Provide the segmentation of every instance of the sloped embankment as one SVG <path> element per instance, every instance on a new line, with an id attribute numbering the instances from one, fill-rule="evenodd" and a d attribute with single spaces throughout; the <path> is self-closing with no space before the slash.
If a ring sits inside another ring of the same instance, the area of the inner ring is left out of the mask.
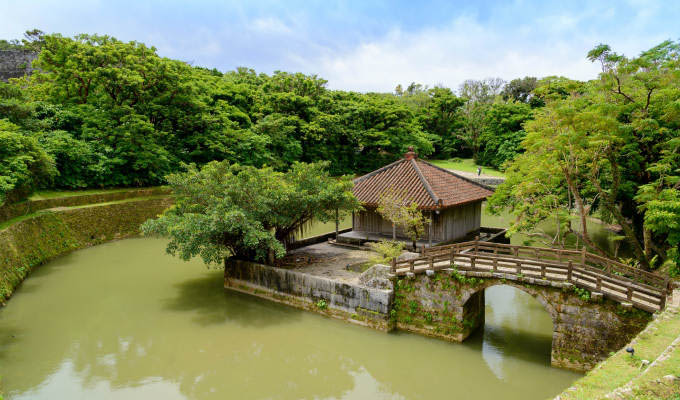
<path id="1" fill-rule="evenodd" d="M 140 224 L 146 220 L 154 217 L 171 205 L 170 197 L 162 194 L 153 196 L 135 197 L 126 192 L 124 200 L 111 201 L 109 197 L 98 195 L 90 202 L 107 201 L 103 203 L 82 205 L 84 201 L 80 196 L 66 197 L 61 204 L 58 199 L 50 199 L 52 205 L 57 207 L 24 216 L 0 231 L 0 305 L 4 303 L 12 294 L 17 286 L 25 279 L 32 269 L 55 257 L 72 251 L 112 240 L 138 235 Z M 78 206 L 66 207 L 74 201 L 72 197 L 80 197 L 75 201 Z M 150 193 L 147 191 L 138 191 L 137 196 Z"/>
<path id="2" fill-rule="evenodd" d="M 597 366 L 584 377 L 579 380 L 571 387 L 555 398 L 556 400 L 587 399 L 670 399 L 675 400 L 680 399 L 680 303 L 680 290 L 675 290 L 672 301 L 668 305 L 666 310 L 658 315 L 646 328 L 625 347 Z M 635 350 L 633 356 L 625 351 L 629 346 Z"/>

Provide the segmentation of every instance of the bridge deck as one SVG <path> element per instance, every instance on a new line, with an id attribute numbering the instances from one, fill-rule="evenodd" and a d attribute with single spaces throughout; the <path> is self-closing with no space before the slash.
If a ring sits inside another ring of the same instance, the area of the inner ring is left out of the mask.
<path id="1" fill-rule="evenodd" d="M 392 271 L 398 276 L 422 273 L 428 270 L 438 270 L 454 268 L 461 273 L 474 276 L 500 278 L 540 285 L 561 287 L 574 286 L 596 293 L 625 305 L 629 305 L 646 311 L 653 312 L 663 309 L 665 305 L 668 281 L 658 276 L 637 270 L 629 272 L 630 267 L 598 256 L 588 259 L 588 253 L 488 243 L 484 242 L 470 242 L 462 244 L 430 249 L 423 256 L 416 259 L 392 262 Z M 537 257 L 517 256 L 519 249 L 531 249 L 531 254 Z M 598 263 L 604 261 L 609 263 L 603 266 L 592 263 L 593 258 Z M 578 255 L 581 262 L 575 264 L 573 255 Z"/>

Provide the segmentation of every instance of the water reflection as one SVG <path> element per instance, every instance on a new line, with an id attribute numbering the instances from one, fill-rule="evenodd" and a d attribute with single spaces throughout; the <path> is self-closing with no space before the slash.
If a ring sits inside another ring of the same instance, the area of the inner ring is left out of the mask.
<path id="1" fill-rule="evenodd" d="M 22 286 L 6 308 L 0 310 L 0 374 L 3 388 L 10 399 L 115 399 L 230 399 L 431 399 L 465 393 L 466 397 L 518 399 L 545 398 L 560 391 L 579 375 L 549 367 L 549 343 L 536 338 L 550 333 L 550 327 L 537 321 L 548 313 L 522 301 L 521 295 L 501 292 L 502 287 L 487 288 L 487 329 L 461 346 L 405 333 L 386 334 L 340 322 L 222 289 L 221 271 L 210 271 L 198 263 L 185 263 L 163 255 L 163 241 L 135 238 L 76 252 L 38 269 Z M 522 313 L 511 313 L 513 305 L 526 308 Z"/>

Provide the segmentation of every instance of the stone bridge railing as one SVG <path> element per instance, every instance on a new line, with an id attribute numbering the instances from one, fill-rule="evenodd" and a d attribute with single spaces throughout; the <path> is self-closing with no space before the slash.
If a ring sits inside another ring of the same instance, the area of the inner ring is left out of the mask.
<path id="1" fill-rule="evenodd" d="M 585 251 L 564 250 L 473 241 L 426 249 L 421 257 L 408 260 L 392 261 L 392 273 L 398 276 L 423 273 L 429 270 L 435 271 L 448 268 L 455 268 L 460 271 L 479 272 L 486 273 L 493 277 L 509 280 L 517 280 L 542 285 L 552 285 L 573 286 L 591 291 L 595 297 L 603 296 L 627 306 L 631 306 L 650 312 L 662 310 L 665 306 L 669 283 L 668 279 Z"/>

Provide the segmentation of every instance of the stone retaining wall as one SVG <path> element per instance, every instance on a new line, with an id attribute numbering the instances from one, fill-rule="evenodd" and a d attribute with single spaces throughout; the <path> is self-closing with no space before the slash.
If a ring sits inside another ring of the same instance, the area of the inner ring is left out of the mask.
<path id="1" fill-rule="evenodd" d="M 41 212 L 25 220 L 17 222 L 0 231 L 0 304 L 4 304 L 21 282 L 25 279 L 32 269 L 49 260 L 72 251 L 112 240 L 139 235 L 139 226 L 149 218 L 154 218 L 173 203 L 170 198 L 153 198 L 126 202 L 85 207 L 60 209 Z"/>
<path id="2" fill-rule="evenodd" d="M 11 78 L 18 78 L 31 73 L 32 69 L 32 61 L 38 57 L 36 52 L 24 50 L 0 50 L 0 81 L 6 81 Z"/>
<path id="3" fill-rule="evenodd" d="M 516 281 L 486 276 L 472 276 L 450 269 L 434 273 L 416 275 L 399 279 L 395 285 L 395 308 L 397 328 L 451 341 L 463 341 L 476 329 L 484 325 L 484 290 L 488 287 L 498 285 L 513 286 L 537 299 L 551 316 L 553 323 L 551 362 L 553 366 L 583 371 L 591 369 L 594 365 L 608 357 L 609 353 L 618 350 L 645 327 L 651 318 L 650 314 L 641 310 L 626 308 L 610 300 L 601 298 L 591 298 L 589 293 L 575 293 L 572 287 L 554 287 L 547 282 L 544 286 L 534 279 L 531 284 L 523 279 Z"/>
<path id="4" fill-rule="evenodd" d="M 0 209 L 0 223 L 25 215 L 31 214 L 41 210 L 58 207 L 69 207 L 101 203 L 140 197 L 159 195 L 165 195 L 170 193 L 170 189 L 162 187 L 148 188 L 107 192 L 95 194 L 85 194 L 38 200 L 28 200 L 17 203 L 3 205 Z"/>
<path id="5" fill-rule="evenodd" d="M 290 305 L 381 330 L 387 331 L 391 329 L 389 318 L 394 291 L 377 289 L 338 281 L 247 261 L 235 260 L 228 260 L 225 270 L 225 288 L 241 291 Z"/>

